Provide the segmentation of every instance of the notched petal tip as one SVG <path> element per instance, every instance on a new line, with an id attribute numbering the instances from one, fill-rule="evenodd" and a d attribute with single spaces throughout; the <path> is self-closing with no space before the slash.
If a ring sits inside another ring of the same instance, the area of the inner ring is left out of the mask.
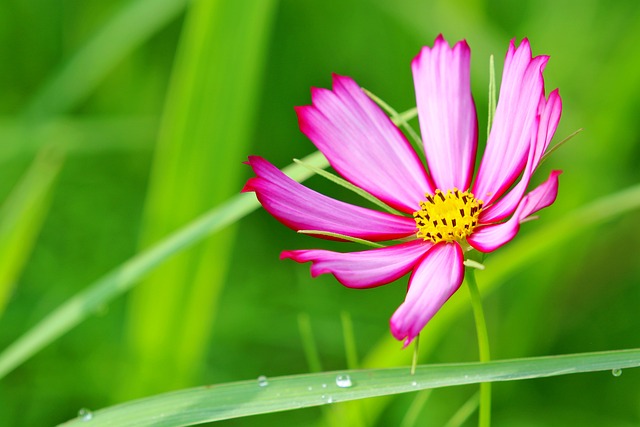
<path id="1" fill-rule="evenodd" d="M 412 62 L 412 67 L 420 129 L 428 167 L 436 188 L 468 188 L 471 182 L 477 147 L 477 117 L 470 86 L 470 59 L 471 53 L 466 41 L 461 40 L 452 47 L 443 39 L 435 42 L 433 48 L 424 47 Z"/>
<path id="2" fill-rule="evenodd" d="M 403 342 L 402 348 L 404 349 L 408 347 L 413 341 L 417 336 L 417 335 L 412 336 L 408 336 L 403 329 L 402 323 L 397 319 L 392 316 L 389 322 L 390 330 L 395 339 Z"/>
<path id="3" fill-rule="evenodd" d="M 257 179 L 255 178 L 250 178 L 245 184 L 242 188 L 240 192 L 243 193 L 255 192 L 255 188 L 253 185 L 253 180 Z"/>
<path id="4" fill-rule="evenodd" d="M 343 75 L 334 72 L 330 75 L 332 75 L 332 84 L 335 88 L 336 85 L 350 84 L 354 84 L 357 85 L 357 83 L 351 77 Z"/>
<path id="5" fill-rule="evenodd" d="M 251 192 L 255 192 L 255 187 L 254 185 L 258 177 L 249 178 L 243 187 L 240 192 L 243 193 Z M 255 170 L 254 164 L 259 161 L 264 159 L 258 156 L 250 155 L 247 160 L 242 163 L 251 167 Z"/>

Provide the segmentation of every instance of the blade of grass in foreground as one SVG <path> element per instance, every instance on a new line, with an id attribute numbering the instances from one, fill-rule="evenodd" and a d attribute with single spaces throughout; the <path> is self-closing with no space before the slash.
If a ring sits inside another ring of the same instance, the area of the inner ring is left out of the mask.
<path id="1" fill-rule="evenodd" d="M 329 372 L 272 378 L 265 381 L 252 380 L 181 390 L 134 401 L 97 411 L 91 417 L 91 426 L 181 426 L 321 405 L 332 403 L 441 387 L 488 382 L 521 380 L 597 371 L 614 371 L 640 366 L 640 349 L 544 357 L 528 358 L 478 363 L 427 365 L 418 367 L 414 376 L 410 375 L 408 367 L 398 368 Z M 337 376 L 349 376 L 350 385 L 338 385 Z M 79 425 L 86 420 L 86 416 L 69 421 L 65 426 Z"/>

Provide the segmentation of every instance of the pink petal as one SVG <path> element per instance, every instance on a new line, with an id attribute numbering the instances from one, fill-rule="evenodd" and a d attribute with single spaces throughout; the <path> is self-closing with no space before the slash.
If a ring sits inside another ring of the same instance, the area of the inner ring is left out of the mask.
<path id="1" fill-rule="evenodd" d="M 341 202 L 314 191 L 289 178 L 273 165 L 261 157 L 251 156 L 248 162 L 256 174 L 256 177 L 249 179 L 242 192 L 254 191 L 259 201 L 268 212 L 285 225 L 295 230 L 318 230 L 332 232 L 373 241 L 387 240 L 405 237 L 416 232 L 416 227 L 414 219 L 368 209 Z"/>
<path id="2" fill-rule="evenodd" d="M 558 91 L 556 89 L 550 94 L 548 102 L 543 99 L 543 110 L 539 122 L 536 141 L 535 145 L 531 146 L 528 160 L 522 177 L 519 183 L 503 197 L 492 205 L 482 211 L 480 218 L 481 223 L 497 222 L 509 216 L 513 213 L 520 202 L 529 184 L 531 177 L 535 171 L 555 132 L 559 122 L 562 109 L 562 103 Z"/>
<path id="3" fill-rule="evenodd" d="M 464 277 L 463 256 L 461 248 L 457 243 L 441 243 L 434 246 L 424 257 L 420 263 L 414 270 L 409 282 L 409 288 L 404 302 L 395 312 L 391 318 L 390 323 L 392 333 L 397 340 L 404 340 L 405 348 L 413 340 L 441 307 L 455 292 L 460 286 Z"/>
<path id="4" fill-rule="evenodd" d="M 491 204 L 509 188 L 524 169 L 531 144 L 535 143 L 537 133 L 539 105 L 544 96 L 544 84 L 542 72 L 548 60 L 547 56 L 539 56 L 532 59 L 528 41 L 525 39 L 516 50 L 512 41 L 506 56 L 498 104 L 491 131 L 472 193 L 487 206 Z"/>
<path id="5" fill-rule="evenodd" d="M 562 171 L 552 171 L 548 180 L 543 183 L 524 197 L 518 206 L 513 216 L 506 222 L 494 225 L 490 225 L 481 227 L 467 238 L 468 243 L 481 252 L 490 252 L 509 242 L 516 235 L 519 230 L 520 223 L 533 213 L 550 205 L 555 201 L 558 190 L 558 177 Z"/>
<path id="6" fill-rule="evenodd" d="M 337 280 L 345 286 L 353 288 L 368 288 L 383 285 L 391 282 L 406 274 L 426 252 L 431 248 L 432 244 L 418 240 L 378 249 L 367 250 L 358 252 L 341 253 L 324 250 L 295 250 L 282 252 L 281 259 L 289 258 L 301 263 L 312 261 L 311 273 L 313 277 L 323 274 L 332 273 Z"/>
<path id="7" fill-rule="evenodd" d="M 475 159 L 477 144 L 477 118 L 470 87 L 470 49 L 465 41 L 460 41 L 451 49 L 441 34 L 435 41 L 433 48 L 423 47 L 419 55 L 412 61 L 412 66 L 421 133 L 430 173 L 437 188 L 446 191 L 455 187 L 462 190 L 468 189 L 471 181 Z"/>
<path id="8" fill-rule="evenodd" d="M 404 212 L 411 213 L 419 208 L 419 201 L 423 199 L 425 192 L 430 192 L 434 190 L 418 157 L 404 136 L 385 114 L 362 90 L 351 78 L 334 75 L 332 90 L 312 88 L 313 105 L 296 108 L 301 131 L 323 152 L 335 170 L 352 183 L 374 195 L 391 206 Z"/>

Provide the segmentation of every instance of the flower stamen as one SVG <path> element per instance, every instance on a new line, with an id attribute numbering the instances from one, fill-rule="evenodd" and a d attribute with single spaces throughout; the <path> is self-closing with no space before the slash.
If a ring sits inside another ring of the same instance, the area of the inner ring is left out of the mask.
<path id="1" fill-rule="evenodd" d="M 413 213 L 417 228 L 417 237 L 434 243 L 460 241 L 464 239 L 471 234 L 478 223 L 478 218 L 484 202 L 475 199 L 474 195 L 468 191 L 462 192 L 455 188 L 452 190 L 448 190 L 446 194 L 440 190 L 436 190 L 434 195 L 425 194 L 426 201 L 420 201 L 421 210 Z"/>

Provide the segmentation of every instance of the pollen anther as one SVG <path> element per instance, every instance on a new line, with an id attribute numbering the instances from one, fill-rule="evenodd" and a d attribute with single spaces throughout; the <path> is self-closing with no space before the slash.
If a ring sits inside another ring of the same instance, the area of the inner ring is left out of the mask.
<path id="1" fill-rule="evenodd" d="M 478 218 L 484 202 L 475 199 L 471 192 L 461 192 L 456 188 L 445 193 L 438 189 L 433 195 L 425 194 L 426 201 L 420 201 L 420 210 L 413 213 L 417 228 L 417 237 L 434 243 L 460 241 L 464 239 L 472 233 L 478 222 Z"/>

